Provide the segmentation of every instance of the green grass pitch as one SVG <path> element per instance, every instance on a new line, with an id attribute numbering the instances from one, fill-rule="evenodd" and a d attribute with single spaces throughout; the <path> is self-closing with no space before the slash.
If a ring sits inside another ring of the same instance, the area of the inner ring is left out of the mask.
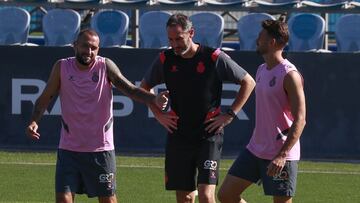
<path id="1" fill-rule="evenodd" d="M 41 203 L 54 202 L 54 182 L 55 164 L 56 156 L 55 152 L 44 153 L 22 152 L 10 152 L 0 151 L 0 203 Z M 299 171 L 296 197 L 294 198 L 294 202 L 303 203 L 347 203 L 360 202 L 360 164 L 342 163 L 320 162 L 301 161 L 299 165 Z M 117 194 L 119 202 L 128 203 L 170 203 L 175 202 L 175 194 L 171 191 L 165 191 L 164 186 L 164 171 L 163 167 L 164 161 L 164 157 L 155 157 L 117 156 Z M 253 185 L 244 193 L 243 197 L 250 203 L 268 203 L 272 202 L 272 198 L 263 195 L 262 187 Z M 220 184 L 233 161 L 232 159 L 223 159 L 221 163 L 221 175 Z M 89 199 L 84 195 L 77 195 L 75 201 L 82 203 L 94 203 L 98 201 L 95 198 Z"/>

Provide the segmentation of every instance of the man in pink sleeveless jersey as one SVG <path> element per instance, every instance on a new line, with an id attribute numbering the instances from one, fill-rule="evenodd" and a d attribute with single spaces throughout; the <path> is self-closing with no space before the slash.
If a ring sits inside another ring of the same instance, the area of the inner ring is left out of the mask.
<path id="1" fill-rule="evenodd" d="M 100 203 L 113 203 L 118 201 L 115 194 L 116 184 L 116 169 L 113 136 L 113 104 L 112 85 L 126 95 L 157 110 L 157 104 L 164 103 L 161 93 L 157 98 L 152 94 L 135 86 L 124 77 L 114 62 L 109 59 L 97 55 L 99 48 L 99 37 L 95 31 L 87 29 L 80 32 L 77 39 L 74 43 L 75 56 L 59 60 L 54 65 L 45 89 L 36 101 L 30 123 L 26 130 L 27 135 L 34 140 L 40 139 L 40 135 L 37 131 L 39 121 L 51 100 L 58 95 L 61 101 L 62 121 L 61 135 L 57 157 L 56 172 L 56 203 L 70 203 L 74 201 L 75 193 L 81 194 L 85 193 L 90 197 L 98 197 Z"/>
<path id="2" fill-rule="evenodd" d="M 265 63 L 259 66 L 256 76 L 256 80 L 257 84 L 255 89 L 256 97 L 256 116 L 255 127 L 252 137 L 245 150 L 242 151 L 231 167 L 219 191 L 218 197 L 222 203 L 233 203 L 246 202 L 241 197 L 242 192 L 253 183 L 262 182 L 265 194 L 273 196 L 274 203 L 290 203 L 295 193 L 297 173 L 297 163 L 300 158 L 300 147 L 299 140 L 305 125 L 305 117 L 306 111 L 302 77 L 294 65 L 282 57 L 283 49 L 288 41 L 289 35 L 287 26 L 283 21 L 265 20 L 262 24 L 263 28 L 258 37 L 257 42 L 257 52 L 263 56 Z"/>

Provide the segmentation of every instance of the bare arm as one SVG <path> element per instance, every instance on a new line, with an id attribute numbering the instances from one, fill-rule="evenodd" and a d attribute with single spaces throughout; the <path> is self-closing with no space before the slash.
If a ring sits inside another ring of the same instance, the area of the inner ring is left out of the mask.
<path id="1" fill-rule="evenodd" d="M 47 108 L 52 99 L 57 96 L 59 91 L 60 85 L 60 63 L 59 61 L 54 64 L 54 65 L 46 86 L 39 98 L 36 100 L 31 118 L 29 124 L 29 125 L 26 130 L 27 135 L 31 138 L 36 140 L 39 139 L 40 135 L 37 131 L 38 127 L 38 124 L 37 124 L 40 120 L 43 114 Z"/>
<path id="2" fill-rule="evenodd" d="M 165 128 L 171 133 L 172 133 L 174 129 L 177 129 L 177 121 L 178 117 L 174 115 L 171 115 L 166 112 L 161 111 L 159 108 L 150 107 L 151 111 L 153 112 L 155 117 L 161 125 Z M 157 103 L 165 104 L 165 106 L 166 106 L 168 99 L 169 95 L 168 97 L 169 92 L 167 91 L 164 92 L 159 94 L 158 95 L 158 100 L 163 100 Z M 154 92 L 152 88 L 154 88 L 145 82 L 144 78 L 141 82 L 140 87 L 150 92 Z M 164 105 L 159 105 L 162 106 Z"/>
<path id="3" fill-rule="evenodd" d="M 299 139 L 302 133 L 306 123 L 305 116 L 306 118 L 306 112 L 305 97 L 303 89 L 302 79 L 299 73 L 295 71 L 292 71 L 286 75 L 284 81 L 284 88 L 287 93 L 291 108 L 291 112 L 293 116 L 294 120 L 292 126 L 291 126 L 286 140 L 283 146 L 280 150 L 278 154 L 274 159 L 270 165 L 268 171 L 268 175 L 273 176 L 280 172 L 285 164 L 287 155 L 292 148 Z"/>
<path id="4" fill-rule="evenodd" d="M 142 102 L 150 106 L 156 105 L 155 104 L 155 95 L 141 88 L 137 87 L 124 77 L 115 63 L 111 60 L 107 58 L 106 59 L 107 73 L 110 81 L 111 81 L 116 88 L 126 95 L 135 100 L 139 102 Z"/>
<path id="5" fill-rule="evenodd" d="M 244 78 L 239 82 L 241 86 L 240 90 L 239 90 L 233 103 L 230 108 L 236 114 L 239 112 L 246 102 L 251 94 L 256 84 L 253 78 L 248 74 L 246 74 Z M 210 123 L 206 128 L 207 132 L 211 132 L 215 130 L 221 131 L 224 126 L 228 125 L 232 121 L 234 117 L 228 114 L 222 114 L 222 115 L 215 117 L 214 118 L 207 121 L 204 123 Z"/>

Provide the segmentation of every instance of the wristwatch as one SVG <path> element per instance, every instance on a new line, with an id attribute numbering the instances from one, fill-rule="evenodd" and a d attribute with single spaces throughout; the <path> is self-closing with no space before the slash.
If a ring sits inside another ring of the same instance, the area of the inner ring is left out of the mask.
<path id="1" fill-rule="evenodd" d="M 230 108 L 228 109 L 227 109 L 226 113 L 232 117 L 232 118 L 236 117 L 236 115 L 234 111 Z"/>

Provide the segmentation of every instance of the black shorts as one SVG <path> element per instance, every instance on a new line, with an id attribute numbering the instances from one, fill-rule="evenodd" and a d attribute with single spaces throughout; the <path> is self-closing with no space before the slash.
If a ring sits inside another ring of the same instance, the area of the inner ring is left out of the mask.
<path id="1" fill-rule="evenodd" d="M 114 150 L 110 151 L 96 152 L 76 152 L 60 149 L 59 148 L 57 156 L 56 173 L 55 184 L 57 193 L 61 193 L 68 192 L 82 194 L 86 193 L 90 197 L 103 197 L 115 195 L 116 185 L 116 171 L 115 154 Z"/>
<path id="2" fill-rule="evenodd" d="M 256 183 L 262 182 L 265 195 L 278 196 L 294 196 L 296 189 L 297 171 L 298 161 L 287 161 L 281 173 L 274 177 L 271 177 L 266 174 L 268 165 L 271 163 L 271 160 L 267 160 L 259 158 L 255 156 L 247 149 L 241 152 L 229 170 L 228 174 Z"/>
<path id="3" fill-rule="evenodd" d="M 168 135 L 166 147 L 165 164 L 165 184 L 167 190 L 171 190 L 194 191 L 198 184 L 209 184 L 216 185 L 218 184 L 219 170 L 219 166 L 223 142 L 223 133 L 199 140 L 199 142 L 186 144 L 177 142 L 177 138 L 171 137 L 174 135 Z"/>

